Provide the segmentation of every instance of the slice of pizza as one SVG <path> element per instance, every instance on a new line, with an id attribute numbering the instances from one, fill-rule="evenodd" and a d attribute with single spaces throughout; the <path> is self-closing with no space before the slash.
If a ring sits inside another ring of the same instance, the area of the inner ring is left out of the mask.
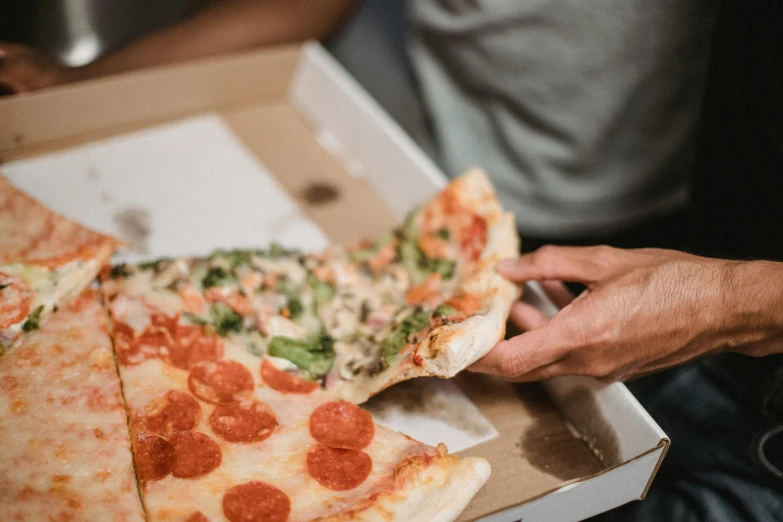
<path id="1" fill-rule="evenodd" d="M 130 414 L 135 462 L 148 521 L 275 522 L 321 520 L 368 520 L 445 521 L 454 520 L 489 477 L 489 465 L 484 459 L 461 459 L 447 454 L 445 447 L 433 448 L 375 424 L 369 413 L 350 402 L 335 399 L 317 383 L 281 368 L 283 359 L 256 355 L 245 330 L 245 319 L 223 302 L 241 309 L 248 296 L 239 293 L 208 298 L 181 288 L 184 298 L 166 289 L 150 290 L 148 285 L 117 287 L 110 278 L 103 284 L 110 300 L 115 345 L 126 402 Z M 211 299 L 214 323 L 205 323 L 189 310 L 206 306 Z M 145 283 L 139 277 L 123 279 L 131 283 Z M 181 272 L 174 261 L 166 270 Z M 288 315 L 296 308 L 288 302 Z"/>
<path id="2" fill-rule="evenodd" d="M 0 175 L 0 354 L 20 340 L 23 333 L 38 329 L 50 314 L 69 299 L 79 294 L 96 276 L 101 268 L 108 260 L 118 243 L 115 239 L 94 232 L 53 212 L 14 187 Z"/>
<path id="3" fill-rule="evenodd" d="M 13 350 L 0 359 L 0 520 L 103 520 L 117 522 L 142 522 L 144 515 L 134 477 L 126 415 L 121 396 L 120 385 L 108 332 L 106 311 L 101 307 L 94 291 L 87 291 L 66 305 L 38 331 L 29 335 Z"/>
<path id="4" fill-rule="evenodd" d="M 509 309 L 520 289 L 497 274 L 493 268 L 499 259 L 515 255 L 519 246 L 512 215 L 503 212 L 488 181 L 481 171 L 472 171 L 448 185 L 435 199 L 410 215 L 403 226 L 379 240 L 312 254 L 289 251 L 275 245 L 264 251 L 223 251 L 201 259 L 160 260 L 135 266 L 121 265 L 104 274 L 103 290 L 116 309 L 148 307 L 146 314 L 161 313 L 177 318 L 189 327 L 201 327 L 215 333 L 231 351 L 259 362 L 261 357 L 270 356 L 276 365 L 295 376 L 316 382 L 335 395 L 359 404 L 390 384 L 422 375 L 452 376 L 488 352 L 503 337 Z M 172 348 L 152 343 L 139 346 L 118 345 L 119 358 L 130 362 L 148 357 L 168 357 Z"/>
<path id="5" fill-rule="evenodd" d="M 372 304 L 367 315 L 361 308 L 356 319 L 360 324 L 349 343 L 335 344 L 336 360 L 325 385 L 335 393 L 354 402 L 360 403 L 389 385 L 419 376 L 452 377 L 483 356 L 503 338 L 510 307 L 520 294 L 520 288 L 496 273 L 495 266 L 499 260 L 517 255 L 520 247 L 513 214 L 503 212 L 492 186 L 482 171 L 473 170 L 453 181 L 429 203 L 409 214 L 402 228 L 391 235 L 376 242 L 359 244 L 349 249 L 347 260 L 355 266 L 357 272 L 372 275 L 368 295 Z M 355 292 L 348 288 L 334 304 L 340 317 L 347 317 L 345 310 Z M 339 319 L 333 322 L 335 335 L 342 336 L 348 330 Z M 402 293 L 389 292 L 383 283 L 393 280 Z M 333 263 L 336 272 L 345 261 L 337 259 Z M 328 306 L 322 315 L 329 315 Z"/>

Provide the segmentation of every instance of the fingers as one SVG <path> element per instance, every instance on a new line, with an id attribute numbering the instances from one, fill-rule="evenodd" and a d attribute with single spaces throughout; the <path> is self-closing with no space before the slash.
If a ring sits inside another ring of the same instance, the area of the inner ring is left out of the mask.
<path id="1" fill-rule="evenodd" d="M 565 352 L 563 344 L 558 337 L 558 328 L 552 328 L 552 321 L 549 321 L 546 325 L 499 343 L 486 355 L 473 364 L 469 369 L 475 372 L 495 374 L 510 380 L 515 380 L 536 369 L 560 359 Z"/>
<path id="2" fill-rule="evenodd" d="M 543 281 L 539 284 L 546 292 L 554 304 L 561 309 L 573 302 L 576 296 L 560 281 Z"/>
<path id="3" fill-rule="evenodd" d="M 0 41 L 0 58 L 12 57 L 12 56 L 20 54 L 29 50 L 29 47 L 22 44 Z"/>
<path id="4" fill-rule="evenodd" d="M 513 323 L 523 331 L 533 330 L 542 326 L 548 322 L 549 318 L 533 306 L 523 302 L 519 301 L 512 306 L 510 313 L 510 318 Z"/>
<path id="5" fill-rule="evenodd" d="M 500 261 L 497 266 L 498 273 L 513 281 L 520 282 L 532 280 L 544 281 L 549 280 L 561 280 L 573 282 L 592 283 L 606 276 L 612 269 L 617 260 L 620 250 L 602 246 L 594 247 L 568 247 L 544 246 L 529 254 L 523 255 L 515 259 L 508 259 Z"/>
<path id="6" fill-rule="evenodd" d="M 0 95 L 9 93 L 14 94 L 27 91 L 24 85 L 18 82 L 0 76 Z"/>

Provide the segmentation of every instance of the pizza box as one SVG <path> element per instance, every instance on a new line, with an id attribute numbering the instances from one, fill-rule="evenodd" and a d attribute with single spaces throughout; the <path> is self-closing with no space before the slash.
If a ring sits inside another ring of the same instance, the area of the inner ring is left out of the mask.
<path id="1" fill-rule="evenodd" d="M 330 242 L 344 243 L 377 235 L 398 223 L 408 210 L 432 196 L 447 182 L 442 173 L 321 46 L 307 43 L 139 71 L 0 100 L 0 168 L 11 181 L 59 212 L 127 240 L 132 246 L 118 258 L 132 260 L 164 255 L 204 254 L 215 248 L 260 247 L 274 240 L 290 246 L 318 249 Z M 367 406 L 378 419 L 427 442 L 444 440 L 459 454 L 485 456 L 492 465 L 492 478 L 458 519 L 462 521 L 564 521 L 584 519 L 628 502 L 643 499 L 668 448 L 668 438 L 624 386 L 578 377 L 557 378 L 539 385 L 512 385 L 490 377 L 464 373 L 453 381 L 423 380 L 394 386 Z M 550 315 L 557 311 L 535 284 L 528 284 L 523 297 Z"/>

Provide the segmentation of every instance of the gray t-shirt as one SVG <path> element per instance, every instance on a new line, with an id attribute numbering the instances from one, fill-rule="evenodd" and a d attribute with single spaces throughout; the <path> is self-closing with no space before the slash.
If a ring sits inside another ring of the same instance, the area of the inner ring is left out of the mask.
<path id="1" fill-rule="evenodd" d="M 415 0 L 408 3 L 411 30 L 409 47 L 431 121 L 438 155 L 445 170 L 452 176 L 479 164 L 493 180 L 505 207 L 516 214 L 520 230 L 527 235 L 560 238 L 608 233 L 679 208 L 687 200 L 687 176 L 691 167 L 694 130 L 699 110 L 714 9 L 713 0 Z"/>

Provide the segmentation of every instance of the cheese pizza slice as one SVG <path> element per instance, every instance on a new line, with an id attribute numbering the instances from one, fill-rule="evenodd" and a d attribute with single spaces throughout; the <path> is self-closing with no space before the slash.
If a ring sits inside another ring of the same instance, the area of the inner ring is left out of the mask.
<path id="1" fill-rule="evenodd" d="M 481 458 L 460 459 L 447 454 L 445 447 L 433 448 L 375 424 L 370 414 L 352 403 L 335 399 L 315 382 L 285 370 L 284 359 L 257 355 L 246 344 L 252 338 L 237 334 L 245 328 L 243 318 L 226 310 L 216 313 L 215 323 L 203 323 L 188 310 L 198 299 L 183 299 L 165 288 L 160 291 L 116 286 L 110 278 L 104 284 L 113 320 L 114 340 L 126 402 L 130 414 L 135 463 L 148 521 L 275 522 L 321 520 L 364 520 L 449 521 L 460 513 L 489 476 L 489 464 Z M 246 296 L 239 294 L 216 301 L 220 306 Z"/>
<path id="2" fill-rule="evenodd" d="M 107 326 L 107 314 L 100 304 L 94 291 L 87 291 L 66 305 L 38 331 L 30 334 L 13 350 L 0 359 L 0 520 L 85 520 L 121 522 L 140 522 L 145 519 L 133 472 L 127 419 Z"/>
<path id="3" fill-rule="evenodd" d="M 21 339 L 23 333 L 38 329 L 49 315 L 69 299 L 79 294 L 95 277 L 101 268 L 108 260 L 118 243 L 115 239 L 94 232 L 53 212 L 17 189 L 0 175 L 0 355 Z"/>

